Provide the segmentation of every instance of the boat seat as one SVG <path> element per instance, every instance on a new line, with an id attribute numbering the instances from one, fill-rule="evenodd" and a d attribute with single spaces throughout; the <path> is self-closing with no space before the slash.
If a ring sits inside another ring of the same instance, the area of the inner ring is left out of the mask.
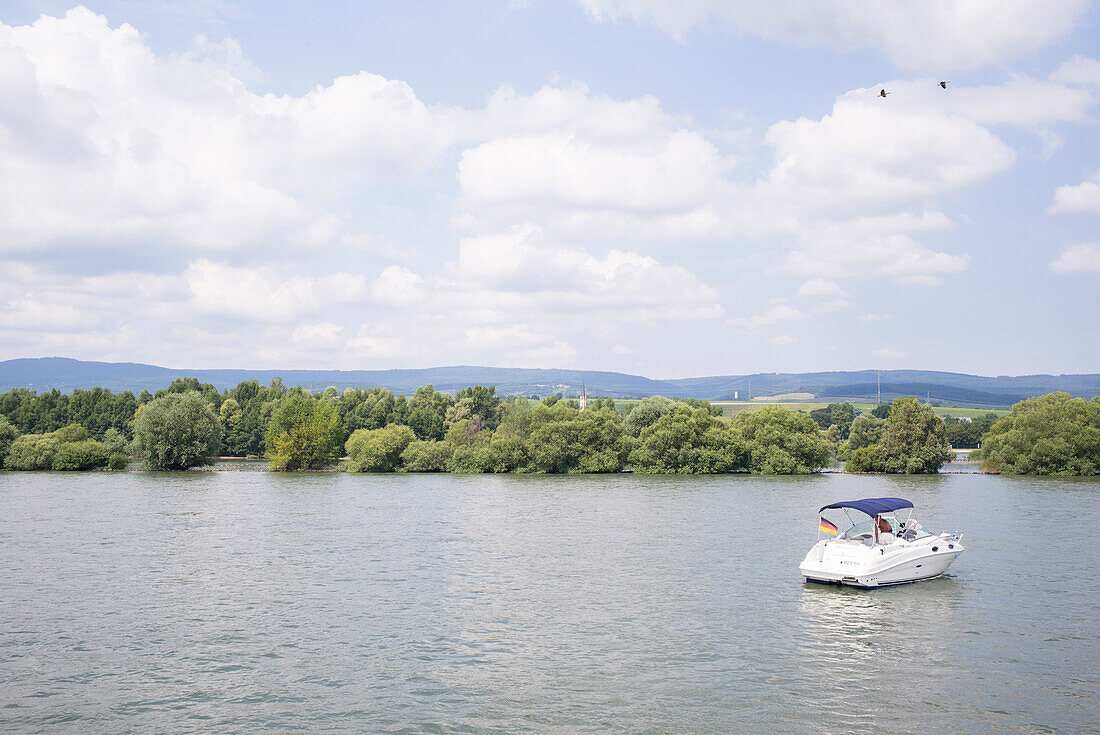
<path id="1" fill-rule="evenodd" d="M 896 539 L 895 534 L 888 532 L 880 532 L 879 534 L 878 541 L 880 545 L 887 545 L 893 543 Z"/>

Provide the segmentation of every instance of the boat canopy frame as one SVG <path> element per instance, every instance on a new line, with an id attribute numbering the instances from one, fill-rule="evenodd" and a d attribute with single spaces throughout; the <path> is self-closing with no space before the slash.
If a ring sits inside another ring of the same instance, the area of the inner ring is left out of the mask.
<path id="1" fill-rule="evenodd" d="M 894 497 L 882 497 L 880 498 L 870 498 L 848 501 L 842 501 L 826 505 L 819 509 L 819 513 L 829 509 L 844 509 L 849 508 L 858 510 L 871 517 L 907 508 L 914 508 L 913 502 L 905 499 Z"/>
<path id="2" fill-rule="evenodd" d="M 881 498 L 868 498 L 850 501 L 841 501 L 824 506 L 819 509 L 819 515 L 830 509 L 838 509 L 843 510 L 850 524 L 849 528 L 844 533 L 858 525 L 856 520 L 850 514 L 849 510 L 856 510 L 874 519 L 881 515 L 894 514 L 900 510 L 908 509 L 909 513 L 900 521 L 904 527 L 911 520 L 914 507 L 912 502 L 902 498 L 892 497 L 883 497 Z M 878 527 L 873 524 L 873 531 L 876 544 L 878 539 Z"/>

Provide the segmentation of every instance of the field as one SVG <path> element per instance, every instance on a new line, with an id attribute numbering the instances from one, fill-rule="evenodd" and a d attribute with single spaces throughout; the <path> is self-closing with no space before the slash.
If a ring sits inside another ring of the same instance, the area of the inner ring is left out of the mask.
<path id="1" fill-rule="evenodd" d="M 722 415 L 728 418 L 744 410 L 759 410 L 767 406 L 778 405 L 806 412 L 827 407 L 830 403 L 824 402 L 802 401 L 793 402 L 785 401 L 712 401 L 711 404 L 722 409 Z M 975 418 L 991 413 L 1001 416 L 1010 412 L 1006 409 L 968 408 L 960 407 L 938 406 L 932 408 L 938 416 L 946 416 Z M 615 405 L 620 412 L 628 412 L 638 403 L 640 399 L 615 399 Z M 868 413 L 876 407 L 874 402 L 852 402 L 861 413 Z"/>

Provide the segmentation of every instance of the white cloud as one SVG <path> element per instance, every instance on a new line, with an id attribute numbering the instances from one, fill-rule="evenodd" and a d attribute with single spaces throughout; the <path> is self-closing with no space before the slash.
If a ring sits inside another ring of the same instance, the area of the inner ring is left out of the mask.
<path id="1" fill-rule="evenodd" d="M 633 355 L 638 354 L 639 350 L 635 347 L 631 347 L 619 344 L 615 344 L 611 349 L 611 353 L 618 355 Z"/>
<path id="2" fill-rule="evenodd" d="M 1057 273 L 1100 273 L 1100 243 L 1086 243 L 1073 246 L 1064 251 L 1060 257 L 1051 263 L 1051 269 Z"/>
<path id="3" fill-rule="evenodd" d="M 1100 87 L 1100 60 L 1090 58 L 1079 55 L 1075 55 L 1059 67 L 1051 76 L 1053 80 L 1071 85 L 1095 87 Z"/>
<path id="4" fill-rule="evenodd" d="M 338 343 L 342 329 L 339 325 L 329 322 L 322 322 L 311 324 L 305 324 L 295 328 L 292 334 L 292 338 L 295 342 L 311 344 L 333 345 Z"/>
<path id="5" fill-rule="evenodd" d="M 629 19 L 653 24 L 677 38 L 696 27 L 708 27 L 717 22 L 738 31 L 798 45 L 825 45 L 846 50 L 861 47 L 875 48 L 903 67 L 933 70 L 959 69 L 995 63 L 1037 51 L 1069 32 L 1088 7 L 1084 0 L 1017 0 L 1008 3 L 995 0 L 962 0 L 933 4 L 919 0 L 894 0 L 888 3 L 861 0 L 839 3 L 823 3 L 812 0 L 752 0 L 733 2 L 723 0 L 580 0 L 585 9 L 596 19 Z"/>
<path id="6" fill-rule="evenodd" d="M 801 297 L 821 297 L 842 298 L 848 296 L 847 292 L 836 283 L 819 278 L 815 278 L 805 282 L 797 289 L 796 296 Z"/>
<path id="7" fill-rule="evenodd" d="M 540 211 L 546 208 L 561 207 L 648 212 L 675 211 L 700 205 L 709 199 L 722 164 L 714 147 L 697 132 L 675 131 L 647 150 L 635 143 L 627 146 L 601 145 L 567 136 L 553 135 L 494 140 L 464 152 L 459 165 L 459 181 L 467 204 L 472 207 L 509 206 Z"/>
<path id="8" fill-rule="evenodd" d="M 182 276 L 192 293 L 191 306 L 200 313 L 218 314 L 262 321 L 282 321 L 306 314 L 316 313 L 326 306 L 360 300 L 366 295 L 367 281 L 363 276 L 354 274 L 335 274 L 319 278 L 295 276 L 283 279 L 265 270 L 230 266 L 201 259 L 190 264 Z"/>
<path id="9" fill-rule="evenodd" d="M 404 267 L 394 265 L 385 268 L 374 282 L 370 286 L 370 292 L 373 299 L 379 304 L 395 307 L 409 307 L 421 303 L 424 298 L 423 286 L 425 280 L 419 275 Z"/>
<path id="10" fill-rule="evenodd" d="M 1089 179 L 1077 185 L 1066 185 L 1058 187 L 1055 191 L 1053 205 L 1047 210 L 1052 213 L 1080 212 L 1087 213 L 1100 213 L 1100 170 Z"/>
<path id="11" fill-rule="evenodd" d="M 1093 60 L 1074 58 L 1044 82 L 1016 76 L 1001 85 L 939 89 L 931 78 L 888 82 L 895 94 L 883 102 L 866 88 L 839 95 L 828 114 L 776 123 L 753 146 L 734 135 L 736 154 L 775 151 L 760 167 L 728 156 L 729 136 L 664 110 L 654 96 L 614 99 L 577 83 L 553 84 L 526 95 L 502 86 L 478 110 L 428 105 L 404 82 L 364 72 L 343 76 L 300 95 L 259 95 L 247 83 L 261 77 L 234 40 L 200 40 L 185 54 L 157 57 L 132 26 L 110 27 L 104 18 L 80 8 L 21 28 L 0 25 L 0 246 L 0 327 L 7 344 L 24 344 L 19 327 L 35 324 L 37 345 L 80 345 L 104 358 L 136 335 L 147 356 L 189 356 L 179 345 L 209 343 L 210 359 L 316 363 L 317 358 L 432 363 L 469 360 L 507 364 L 570 363 L 597 339 L 604 353 L 625 326 L 679 324 L 723 318 L 723 299 L 711 280 L 676 264 L 707 261 L 672 248 L 720 249 L 735 259 L 799 275 L 798 308 L 777 302 L 727 322 L 742 332 L 784 339 L 780 325 L 849 306 L 839 279 L 876 275 L 907 283 L 935 283 L 968 267 L 968 256 L 932 246 L 933 236 L 954 226 L 936 200 L 1011 168 L 1016 154 L 991 128 L 1023 126 L 1054 147 L 1061 138 L 1050 126 L 1087 120 Z M 416 244 L 431 251 L 418 256 L 401 236 L 418 230 L 426 204 L 458 231 L 453 237 L 433 231 Z M 1090 209 L 1092 181 L 1058 190 L 1052 210 Z M 399 225 L 362 233 L 355 224 L 384 209 Z M 741 12 L 700 0 L 701 18 Z M 103 275 L 84 275 L 86 262 L 97 263 Z M 807 10 L 841 18 L 847 10 Z"/>
<path id="12" fill-rule="evenodd" d="M 768 339 L 769 344 L 778 345 L 794 344 L 796 341 L 793 337 L 784 334 L 775 336 Z"/>
<path id="13" fill-rule="evenodd" d="M 616 309 L 623 316 L 645 320 L 710 319 L 724 315 L 717 292 L 677 265 L 663 265 L 653 258 L 632 252 L 612 250 L 603 258 L 594 257 L 583 249 L 558 243 L 536 226 L 526 225 L 500 234 L 464 238 L 460 244 L 460 255 L 455 271 L 455 287 L 462 291 L 495 292 L 498 301 L 501 294 L 516 294 L 525 299 L 542 299 L 550 309 L 591 310 Z"/>
<path id="14" fill-rule="evenodd" d="M 1012 150 L 988 130 L 965 118 L 940 112 L 897 109 L 876 96 L 873 90 L 859 89 L 841 96 L 830 113 L 819 120 L 802 119 L 775 123 L 768 131 L 765 140 L 776 148 L 776 163 L 769 182 L 779 196 L 795 192 L 808 205 L 825 205 L 835 209 L 867 208 L 870 204 L 888 204 L 933 195 L 966 186 L 1010 167 L 1016 158 Z"/>
<path id="15" fill-rule="evenodd" d="M 761 328 L 773 325 L 782 321 L 798 321 L 810 318 L 806 313 L 784 304 L 776 304 L 761 314 L 748 317 L 736 317 L 728 319 L 727 323 L 736 328 L 739 334 L 751 335 L 760 334 Z"/>
<path id="16" fill-rule="evenodd" d="M 116 249 L 121 245 L 214 250 L 316 246 L 352 235 L 342 217 L 330 212 L 325 199 L 359 181 L 384 182 L 414 177 L 435 161 L 455 138 L 452 111 L 426 107 L 405 83 L 365 73 L 339 78 L 300 97 L 253 94 L 240 79 L 251 75 L 234 40 L 213 46 L 202 38 L 194 51 L 178 56 L 156 57 L 129 24 L 111 28 L 104 17 L 78 7 L 59 18 L 44 16 L 29 26 L 0 26 L 0 170 L 0 240 L 4 249 L 22 251 L 73 245 Z"/>
<path id="17" fill-rule="evenodd" d="M 892 359 L 900 359 L 907 356 L 906 352 L 890 348 L 882 348 L 874 350 L 873 355 L 877 357 Z"/>
<path id="18" fill-rule="evenodd" d="M 891 315 L 887 314 L 865 313 L 856 318 L 860 321 L 867 323 L 879 323 L 891 320 Z"/>
<path id="19" fill-rule="evenodd" d="M 923 246 L 909 233 L 944 229 L 950 226 L 949 220 L 939 212 L 926 212 L 918 216 L 906 213 L 882 217 L 862 217 L 819 224 L 816 229 L 809 229 L 799 237 L 799 247 L 788 255 L 788 264 L 793 271 L 807 275 L 818 274 L 834 277 L 849 277 L 864 273 L 880 274 L 911 282 L 921 279 L 936 283 L 942 276 L 963 270 L 968 266 L 969 256 L 937 252 Z"/>

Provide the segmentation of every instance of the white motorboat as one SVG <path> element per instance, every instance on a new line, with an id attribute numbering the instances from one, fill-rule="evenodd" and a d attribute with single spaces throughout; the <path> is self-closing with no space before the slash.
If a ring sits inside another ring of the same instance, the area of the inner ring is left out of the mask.
<path id="1" fill-rule="evenodd" d="M 820 508 L 819 535 L 825 535 L 809 552 L 800 566 L 800 571 L 807 581 L 870 588 L 897 585 L 940 577 L 964 550 L 959 533 L 932 534 L 912 517 L 913 504 L 906 499 L 885 497 L 838 502 Z M 843 511 L 849 523 L 835 523 L 824 516 L 826 511 Z M 851 526 L 841 534 L 838 530 L 845 525 Z M 899 518 L 899 511 L 906 511 L 905 518 Z M 862 515 L 852 516 L 852 510 Z M 865 514 L 869 519 L 860 521 Z"/>

